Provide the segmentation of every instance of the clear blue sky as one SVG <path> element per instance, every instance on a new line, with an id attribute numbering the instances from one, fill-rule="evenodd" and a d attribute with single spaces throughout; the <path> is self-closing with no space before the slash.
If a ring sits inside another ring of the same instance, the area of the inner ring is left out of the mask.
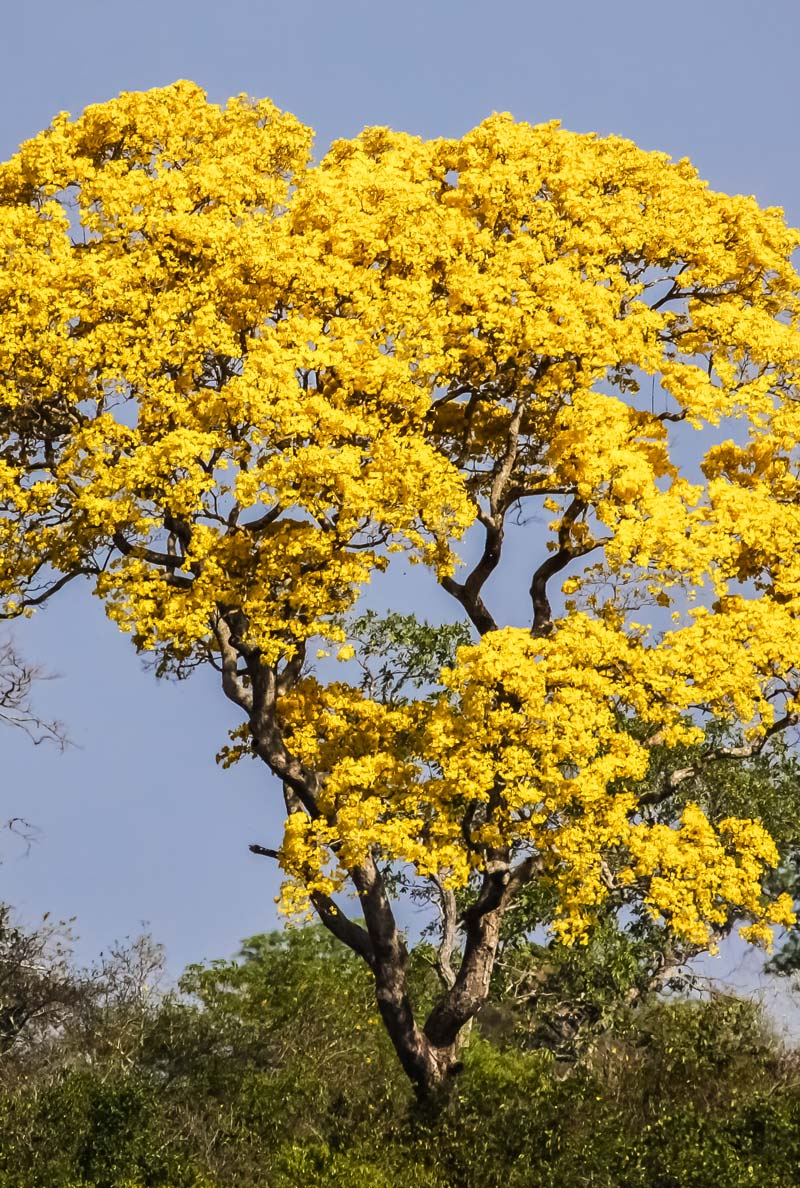
<path id="1" fill-rule="evenodd" d="M 75 113 L 122 90 L 145 89 L 190 77 L 218 101 L 242 92 L 271 98 L 317 130 L 319 148 L 368 124 L 386 124 L 426 136 L 461 134 L 495 109 L 534 123 L 559 118 L 570 129 L 622 134 L 648 147 L 691 158 L 715 188 L 755 194 L 762 203 L 784 206 L 791 221 L 800 224 L 800 160 L 797 125 L 797 52 L 800 45 L 800 7 L 795 0 L 676 0 L 660 4 L 629 0 L 538 2 L 534 0 L 409 0 L 403 5 L 361 0 L 274 2 L 270 0 L 162 0 L 20 3 L 4 6 L 0 117 L 0 154 L 4 159 L 62 109 Z M 250 857 L 247 843 L 277 839 L 276 787 L 254 763 L 224 774 L 213 763 L 232 717 L 210 675 L 179 686 L 155 682 L 86 591 L 70 588 L 41 615 L 15 632 L 24 653 L 61 677 L 38 690 L 39 704 L 64 719 L 79 746 L 63 756 L 3 732 L 0 817 L 24 813 L 42 830 L 30 854 L 4 841 L 6 860 L 0 871 L 0 898 L 16 904 L 30 922 L 44 911 L 77 916 L 81 955 L 89 958 L 116 937 L 136 931 L 144 919 L 168 948 L 171 966 L 232 952 L 241 937 L 273 925 L 277 880 L 268 860 Z M 448 610 L 418 587 L 416 610 Z M 380 598 L 405 610 L 408 598 L 384 588 Z"/>

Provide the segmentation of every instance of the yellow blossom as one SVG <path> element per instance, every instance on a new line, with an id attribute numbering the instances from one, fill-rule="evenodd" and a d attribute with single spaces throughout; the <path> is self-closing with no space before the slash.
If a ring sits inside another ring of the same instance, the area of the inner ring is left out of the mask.
<path id="1" fill-rule="evenodd" d="M 92 106 L 75 120 L 63 113 L 0 168 L 0 396 L 5 436 L 0 456 L 0 594 L 7 614 L 26 614 L 70 578 L 88 573 L 108 615 L 165 669 L 211 663 L 248 720 L 219 755 L 224 766 L 253 751 L 307 795 L 289 809 L 281 854 L 290 909 L 334 892 L 369 854 L 459 888 L 499 850 L 537 857 L 558 904 L 554 926 L 566 941 L 581 942 L 608 890 L 602 864 L 613 854 L 621 885 L 638 888 L 649 911 L 698 945 L 734 910 L 757 942 L 791 918 L 789 905 L 762 892 L 778 854 L 757 819 L 712 822 L 692 803 L 672 826 L 648 824 L 636 810 L 652 753 L 633 721 L 668 749 L 697 744 L 709 719 L 727 720 L 756 742 L 800 702 L 800 378 L 798 238 L 778 210 L 712 191 L 689 165 L 623 141 L 491 117 L 461 138 L 426 140 L 374 127 L 309 162 L 311 131 L 267 101 L 238 96 L 220 108 L 189 82 Z M 409 560 L 453 596 L 480 638 L 441 673 L 435 694 L 383 700 L 373 690 L 316 677 L 305 652 L 312 640 L 337 645 L 341 662 L 358 655 L 341 624 L 375 575 Z M 534 630 L 493 619 L 484 587 L 505 541 L 526 563 L 517 606 L 534 596 Z M 690 477 L 675 434 L 719 427 Z M 466 532 L 484 533 L 483 560 L 470 570 L 459 555 Z M 564 615 L 544 586 L 569 566 Z M 511 539 L 504 517 L 516 513 L 536 531 Z M 656 615 L 673 607 L 671 630 L 655 631 Z"/>

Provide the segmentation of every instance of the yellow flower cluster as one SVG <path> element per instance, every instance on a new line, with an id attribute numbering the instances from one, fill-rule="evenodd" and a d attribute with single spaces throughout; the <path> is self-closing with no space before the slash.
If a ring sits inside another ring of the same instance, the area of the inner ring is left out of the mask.
<path id="1" fill-rule="evenodd" d="M 607 895 L 602 858 L 616 854 L 616 877 L 622 885 L 639 882 L 645 904 L 688 941 L 703 943 L 732 907 L 755 921 L 744 933 L 757 941 L 771 937 L 769 925 L 791 921 L 791 902 L 785 895 L 770 904 L 761 893 L 765 872 L 778 861 L 774 843 L 756 820 L 724 820 L 715 828 L 696 805 L 687 805 L 678 828 L 645 824 L 636 814 L 635 787 L 648 771 L 649 749 L 621 727 L 621 714 L 628 712 L 660 726 L 661 741 L 675 746 L 702 740 L 702 732 L 681 713 L 692 696 L 692 667 L 677 667 L 671 639 L 661 647 L 647 647 L 582 614 L 574 614 L 548 639 L 534 640 L 526 630 L 508 628 L 487 634 L 478 646 L 460 649 L 457 666 L 441 674 L 448 693 L 434 705 L 384 706 L 343 683 L 324 687 L 308 678 L 283 703 L 287 737 L 294 753 L 309 766 L 328 773 L 322 800 L 325 824 L 291 817 L 284 852 L 284 867 L 313 889 L 362 859 L 371 846 L 425 874 L 445 870 L 452 886 L 464 885 L 471 870 L 482 865 L 487 848 L 512 844 L 545 858 L 545 877 L 557 889 L 560 908 L 553 927 L 565 941 L 585 940 L 594 909 Z M 733 667 L 728 684 L 716 693 L 722 703 L 748 674 Z"/>
<path id="2" fill-rule="evenodd" d="M 793 712 L 800 689 L 799 281 L 790 259 L 800 240 L 778 210 L 710 191 L 692 167 L 614 137 L 603 139 L 493 116 L 460 140 L 423 140 L 377 127 L 335 144 L 317 166 L 309 162 L 310 131 L 268 102 L 237 97 L 221 109 L 187 82 L 91 107 L 75 121 L 63 114 L 0 168 L 0 387 L 4 432 L 0 458 L 0 592 L 10 613 L 25 611 L 59 577 L 91 572 L 108 614 L 143 647 L 179 659 L 214 659 L 214 616 L 235 613 L 266 664 L 278 666 L 314 637 L 342 644 L 341 615 L 399 551 L 448 586 L 458 563 L 457 542 L 476 520 L 495 525 L 512 506 L 538 504 L 554 516 L 542 544 L 585 569 L 565 574 L 566 612 L 539 640 L 520 628 L 490 631 L 445 674 L 441 699 L 388 707 L 344 683 L 303 678 L 279 707 L 289 750 L 322 775 L 321 818 L 289 817 L 282 861 L 306 892 L 331 890 L 368 849 L 461 884 L 495 846 L 540 854 L 562 904 L 557 928 L 578 940 L 604 891 L 603 855 L 617 854 L 618 878 L 642 882 L 647 903 L 687 938 L 704 937 L 730 905 L 753 918 L 752 937 L 788 917 L 786 903 L 764 904 L 760 884 L 775 854 L 757 821 L 710 823 L 690 805 L 678 829 L 647 826 L 636 814 L 635 789 L 649 756 L 623 724 L 633 714 L 670 746 L 698 740 L 704 715 L 734 719 L 756 739 L 773 723 L 776 701 Z M 670 421 L 721 427 L 693 482 L 677 462 Z M 661 638 L 630 617 L 637 599 L 674 611 L 679 623 Z"/>

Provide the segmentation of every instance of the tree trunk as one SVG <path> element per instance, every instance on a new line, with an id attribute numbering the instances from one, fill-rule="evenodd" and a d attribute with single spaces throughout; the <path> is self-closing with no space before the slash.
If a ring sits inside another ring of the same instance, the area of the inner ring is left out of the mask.
<path id="1" fill-rule="evenodd" d="M 404 1071 L 410 1080 L 419 1099 L 425 1100 L 442 1091 L 460 1068 L 458 1039 L 448 1043 L 435 1043 L 416 1023 L 407 993 L 405 963 L 401 966 L 387 964 L 375 970 L 376 1001 L 385 1027 Z"/>
<path id="2" fill-rule="evenodd" d="M 452 985 L 431 1012 L 422 1029 L 417 1025 L 407 993 L 406 978 L 407 955 L 399 933 L 394 934 L 401 944 L 375 945 L 375 937 L 370 929 L 375 950 L 374 971 L 377 1003 L 384 1023 L 404 1070 L 411 1080 L 420 1100 L 441 1093 L 461 1068 L 459 1055 L 470 1024 L 488 998 L 492 972 L 495 963 L 505 902 L 506 879 L 487 875 L 484 892 L 465 919 L 466 943 L 460 967 Z M 483 910 L 491 901 L 497 905 L 489 910 Z M 371 916 L 365 912 L 368 929 Z"/>

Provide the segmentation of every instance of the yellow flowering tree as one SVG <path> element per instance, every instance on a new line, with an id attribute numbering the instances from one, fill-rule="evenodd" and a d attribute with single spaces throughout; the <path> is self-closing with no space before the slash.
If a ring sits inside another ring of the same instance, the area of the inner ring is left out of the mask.
<path id="1" fill-rule="evenodd" d="M 459 1037 L 486 998 L 504 914 L 534 880 L 555 895 L 554 931 L 580 944 L 607 895 L 632 896 L 677 936 L 703 945 L 735 915 L 757 941 L 791 918 L 791 902 L 763 891 L 777 849 L 757 818 L 712 819 L 691 801 L 673 823 L 653 822 L 641 797 L 654 748 L 695 748 L 692 768 L 671 770 L 663 796 L 704 765 L 736 761 L 731 748 L 704 742 L 708 722 L 734 724 L 745 757 L 797 720 L 800 652 L 799 281 L 790 259 L 800 240 L 778 210 L 710 191 L 691 166 L 627 143 L 493 116 L 460 140 L 426 140 L 374 127 L 310 163 L 310 131 L 268 102 L 237 97 L 220 109 L 190 83 L 94 105 L 75 121 L 63 114 L 0 168 L 0 400 L 2 404 L 0 582 L 7 617 L 29 612 L 78 576 L 90 576 L 108 614 L 166 672 L 210 664 L 244 720 L 226 760 L 249 748 L 282 783 L 287 814 L 280 856 L 287 907 L 308 907 L 373 970 L 379 1010 L 407 1074 L 424 1093 L 456 1067 Z M 342 619 L 395 553 L 421 565 L 472 630 L 433 692 L 391 697 L 357 672 L 358 641 L 348 641 Z M 406 950 L 389 894 L 398 870 L 433 887 L 441 907 L 441 999 L 426 1021 L 415 1017 L 405 980 Z M 524 572 L 517 625 L 501 622 L 492 609 L 491 576 L 510 584 Z M 340 680 L 314 660 L 326 647 L 343 661 Z"/>

